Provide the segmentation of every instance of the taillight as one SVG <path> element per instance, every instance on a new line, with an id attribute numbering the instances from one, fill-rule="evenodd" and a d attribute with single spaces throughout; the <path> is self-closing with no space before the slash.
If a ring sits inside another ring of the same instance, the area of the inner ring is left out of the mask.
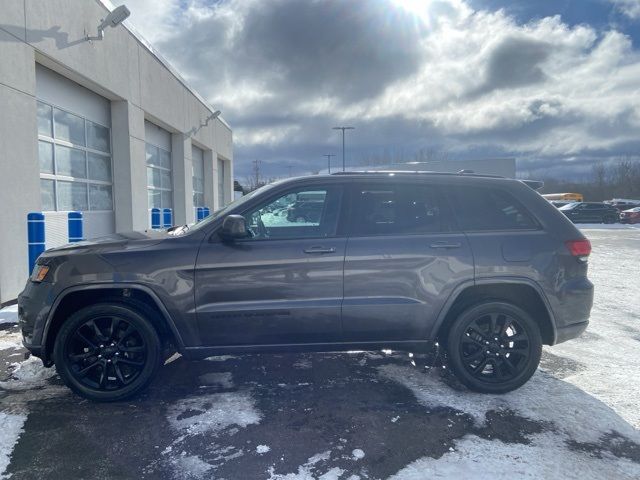
<path id="1" fill-rule="evenodd" d="M 564 243 L 571 254 L 571 255 L 577 258 L 582 261 L 587 261 L 587 258 L 591 252 L 591 245 L 589 239 L 582 239 L 578 240 L 571 240 Z"/>

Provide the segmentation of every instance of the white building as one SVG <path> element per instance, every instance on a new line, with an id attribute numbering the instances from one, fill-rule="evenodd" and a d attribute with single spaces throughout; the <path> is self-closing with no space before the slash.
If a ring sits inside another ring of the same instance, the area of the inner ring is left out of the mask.
<path id="1" fill-rule="evenodd" d="M 191 223 L 195 217 L 194 207 L 206 206 L 213 210 L 230 201 L 233 194 L 232 131 L 222 118 L 211 119 L 213 109 L 126 23 L 105 30 L 104 40 L 86 41 L 86 35 L 96 35 L 97 26 L 113 7 L 107 0 L 51 0 L 41 1 L 5 0 L 0 11 L 0 304 L 15 299 L 27 277 L 27 213 L 45 211 L 47 247 L 63 241 L 60 219 L 70 210 L 83 211 L 85 238 L 114 232 L 148 229 L 150 207 L 172 208 L 175 224 Z"/>

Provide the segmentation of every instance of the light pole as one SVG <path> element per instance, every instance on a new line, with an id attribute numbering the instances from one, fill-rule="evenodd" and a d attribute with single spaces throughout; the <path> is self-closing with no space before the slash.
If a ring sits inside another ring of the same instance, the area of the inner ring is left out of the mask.
<path id="1" fill-rule="evenodd" d="M 342 170 L 344 173 L 345 169 L 345 130 L 354 130 L 355 128 L 356 127 L 346 126 L 342 126 L 340 127 L 333 127 L 334 130 L 341 130 L 342 132 Z"/>
<path id="2" fill-rule="evenodd" d="M 335 157 L 337 155 L 333 154 L 324 154 L 323 156 L 327 157 L 328 163 L 328 172 L 330 175 L 331 171 L 331 157 Z"/>

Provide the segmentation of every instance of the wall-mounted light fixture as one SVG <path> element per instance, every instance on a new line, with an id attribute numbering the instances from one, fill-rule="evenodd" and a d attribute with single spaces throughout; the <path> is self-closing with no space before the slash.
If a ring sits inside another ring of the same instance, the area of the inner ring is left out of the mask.
<path id="1" fill-rule="evenodd" d="M 101 40 L 104 38 L 104 31 L 108 26 L 113 28 L 117 26 L 130 16 L 130 12 L 128 8 L 124 5 L 120 5 L 108 14 L 106 18 L 104 18 L 98 26 L 98 32 L 96 36 L 92 36 L 86 35 L 86 41 Z"/>

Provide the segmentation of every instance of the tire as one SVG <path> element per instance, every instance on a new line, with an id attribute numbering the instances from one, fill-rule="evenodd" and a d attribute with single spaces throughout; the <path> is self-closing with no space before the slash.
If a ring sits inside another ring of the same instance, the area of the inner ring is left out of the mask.
<path id="1" fill-rule="evenodd" d="M 156 330 L 145 315 L 126 305 L 113 303 L 102 303 L 83 308 L 68 318 L 63 324 L 55 340 L 53 359 L 58 373 L 68 387 L 77 394 L 92 401 L 103 402 L 113 402 L 128 399 L 144 390 L 154 378 L 161 363 L 163 355 L 162 344 Z"/>
<path id="2" fill-rule="evenodd" d="M 615 217 L 611 216 L 607 216 L 603 218 L 603 223 L 606 224 L 612 224 L 616 223 L 616 221 Z"/>
<path id="3" fill-rule="evenodd" d="M 535 372 L 539 364 L 542 350 L 542 341 L 539 327 L 529 314 L 512 304 L 497 300 L 483 302 L 467 309 L 455 319 L 449 330 L 446 343 L 448 363 L 456 377 L 460 382 L 473 391 L 496 394 L 509 392 L 518 388 L 528 381 Z"/>

